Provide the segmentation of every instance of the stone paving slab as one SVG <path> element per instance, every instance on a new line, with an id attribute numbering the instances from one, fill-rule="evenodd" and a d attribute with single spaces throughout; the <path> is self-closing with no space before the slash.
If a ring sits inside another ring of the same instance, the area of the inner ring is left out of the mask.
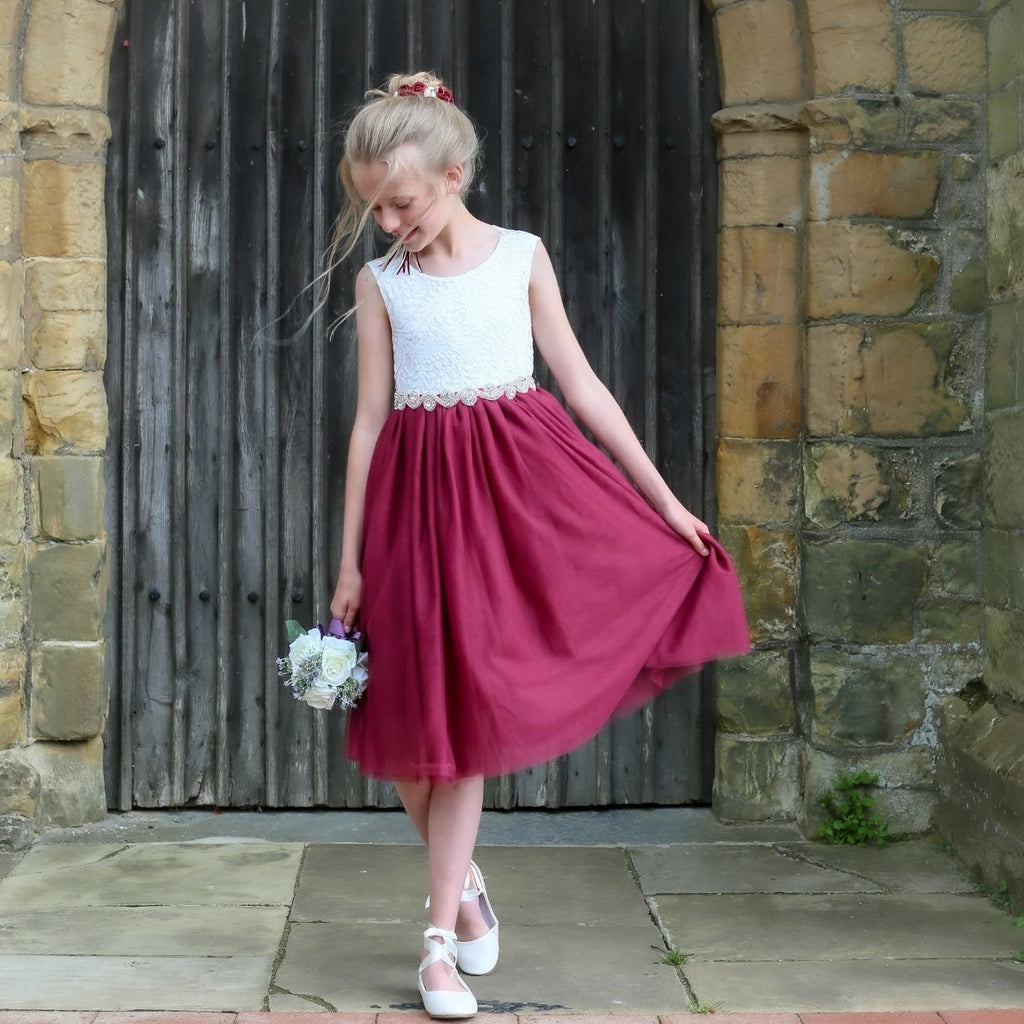
<path id="1" fill-rule="evenodd" d="M 230 906 L 134 907 L 93 906 L 89 907 L 66 907 L 50 911 L 0 914 L 0 954 L 108 955 L 119 956 L 275 956 L 287 919 L 287 907 L 262 908 Z"/>
<path id="2" fill-rule="evenodd" d="M 467 979 L 483 1010 L 493 1012 L 548 1011 L 594 1012 L 690 1009 L 686 992 L 675 969 L 659 963 L 652 945 L 661 943 L 657 929 L 650 923 L 644 927 L 626 925 L 614 928 L 561 924 L 547 924 L 514 929 L 502 936 L 502 962 L 495 974 Z M 416 988 L 416 968 L 420 947 L 419 930 L 406 924 L 293 924 L 284 959 L 275 977 L 275 986 L 294 996 L 312 997 L 336 1010 L 378 1009 L 418 1010 L 421 1006 Z M 609 970 L 608 949 L 614 949 L 614 970 Z"/>
<path id="3" fill-rule="evenodd" d="M 314 843 L 335 843 L 420 845 L 420 840 L 405 813 L 399 810 L 361 810 L 216 811 L 200 810 L 112 812 L 102 821 L 72 828 L 48 828 L 39 838 L 35 846 L 64 844 L 176 842 L 201 839 Z M 484 811 L 478 837 L 478 846 L 623 846 L 696 842 L 806 842 L 795 824 L 721 824 L 706 807 L 617 808 L 561 810 Z"/>
<path id="4" fill-rule="evenodd" d="M 1023 944 L 1022 933 L 1012 920 L 982 897 L 938 894 L 846 895 L 726 895 L 665 895 L 654 898 L 657 914 L 673 945 L 700 961 L 795 961 L 896 959 L 1009 958 Z"/>
<path id="5" fill-rule="evenodd" d="M 301 844 L 183 844 L 146 844 L 129 847 L 108 845 L 58 846 L 33 848 L 0 884 L 0 914 L 69 906 L 98 905 L 228 905 L 232 904 L 281 905 L 290 904 L 302 852 Z"/>
<path id="6" fill-rule="evenodd" d="M 478 857 L 498 919 L 508 925 L 569 924 L 646 926 L 650 919 L 622 850 L 593 848 L 490 848 L 478 851 Z M 426 856 L 422 849 L 395 847 L 317 845 L 309 847 L 300 876 L 291 915 L 293 921 L 328 921 L 409 922 L 425 928 Z"/>
<path id="7" fill-rule="evenodd" d="M 3 1004 L 8 1009 L 187 1010 L 259 1010 L 262 1006 L 273 962 L 271 957 L 137 957 L 0 955 L 0 991 Z"/>
<path id="8" fill-rule="evenodd" d="M 936 843 L 926 840 L 917 840 L 890 844 L 883 847 L 872 846 L 856 847 L 819 844 L 779 844 L 779 849 L 789 855 L 868 879 L 887 890 L 897 892 L 938 893 L 972 893 L 976 888 L 949 854 Z"/>
<path id="9" fill-rule="evenodd" d="M 640 848 L 629 851 L 644 894 L 675 893 L 711 894 L 726 893 L 842 893 L 881 892 L 878 884 L 841 869 L 821 867 L 766 845 L 726 845 L 691 844 L 669 847 Z"/>
<path id="10" fill-rule="evenodd" d="M 721 1004 L 721 1010 L 758 1012 L 781 1011 L 804 1013 L 815 1011 L 859 1011 L 864 1024 L 877 1024 L 876 1016 L 865 1011 L 933 1010 L 935 1006 L 952 1005 L 988 1008 L 1024 1006 L 1024 969 L 1020 965 L 979 960 L 860 960 L 852 961 L 732 963 L 694 963 L 683 968 L 700 1001 Z M 710 1018 L 717 1024 L 719 1016 Z"/>
<path id="11" fill-rule="evenodd" d="M 17 854 L 0 851 L 0 879 L 4 878 L 17 864 L 22 858 L 23 854 L 17 853 Z"/>

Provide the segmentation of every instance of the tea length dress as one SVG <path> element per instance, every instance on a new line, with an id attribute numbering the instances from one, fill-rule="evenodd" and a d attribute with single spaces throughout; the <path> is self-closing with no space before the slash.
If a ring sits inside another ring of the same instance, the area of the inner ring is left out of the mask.
<path id="1" fill-rule="evenodd" d="M 364 521 L 361 622 L 370 651 L 368 692 L 349 716 L 345 748 L 364 773 L 376 777 L 441 781 L 514 771 L 567 752 L 593 737 L 609 719 L 633 710 L 709 660 L 745 652 L 750 645 L 739 587 L 729 556 L 712 537 L 708 557 L 702 557 L 663 520 L 606 455 L 585 438 L 555 398 L 533 382 L 534 353 L 528 292 L 536 235 L 501 228 L 497 246 L 479 266 L 457 276 L 439 277 L 379 260 L 370 263 L 391 321 L 395 383 L 394 407 L 377 438 L 367 480 Z"/>

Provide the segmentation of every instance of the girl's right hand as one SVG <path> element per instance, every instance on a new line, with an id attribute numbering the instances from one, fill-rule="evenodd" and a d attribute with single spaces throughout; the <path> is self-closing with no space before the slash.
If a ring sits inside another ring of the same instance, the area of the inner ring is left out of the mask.
<path id="1" fill-rule="evenodd" d="M 361 603 L 361 573 L 354 569 L 342 569 L 330 607 L 331 617 L 341 621 L 348 631 L 355 625 Z"/>

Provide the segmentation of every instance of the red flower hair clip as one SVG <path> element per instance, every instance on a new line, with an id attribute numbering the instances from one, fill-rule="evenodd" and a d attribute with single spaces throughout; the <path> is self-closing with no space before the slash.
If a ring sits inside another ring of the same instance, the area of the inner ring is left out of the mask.
<path id="1" fill-rule="evenodd" d="M 420 80 L 412 84 L 402 84 L 394 95 L 401 96 L 419 95 L 430 98 L 437 98 L 454 105 L 455 101 L 452 92 L 443 85 L 435 87 L 427 85 Z"/>

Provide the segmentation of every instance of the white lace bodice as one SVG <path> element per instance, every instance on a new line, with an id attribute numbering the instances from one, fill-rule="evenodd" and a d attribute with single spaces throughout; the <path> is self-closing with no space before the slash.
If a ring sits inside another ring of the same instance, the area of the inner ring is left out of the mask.
<path id="1" fill-rule="evenodd" d="M 492 253 L 478 266 L 462 274 L 443 278 L 421 272 L 411 260 L 407 271 L 399 272 L 399 257 L 386 268 L 384 258 L 369 263 L 384 300 L 391 325 L 397 407 L 471 404 L 478 398 L 510 397 L 533 386 L 533 344 L 528 289 L 537 236 L 524 232 L 499 228 L 499 239 Z"/>

